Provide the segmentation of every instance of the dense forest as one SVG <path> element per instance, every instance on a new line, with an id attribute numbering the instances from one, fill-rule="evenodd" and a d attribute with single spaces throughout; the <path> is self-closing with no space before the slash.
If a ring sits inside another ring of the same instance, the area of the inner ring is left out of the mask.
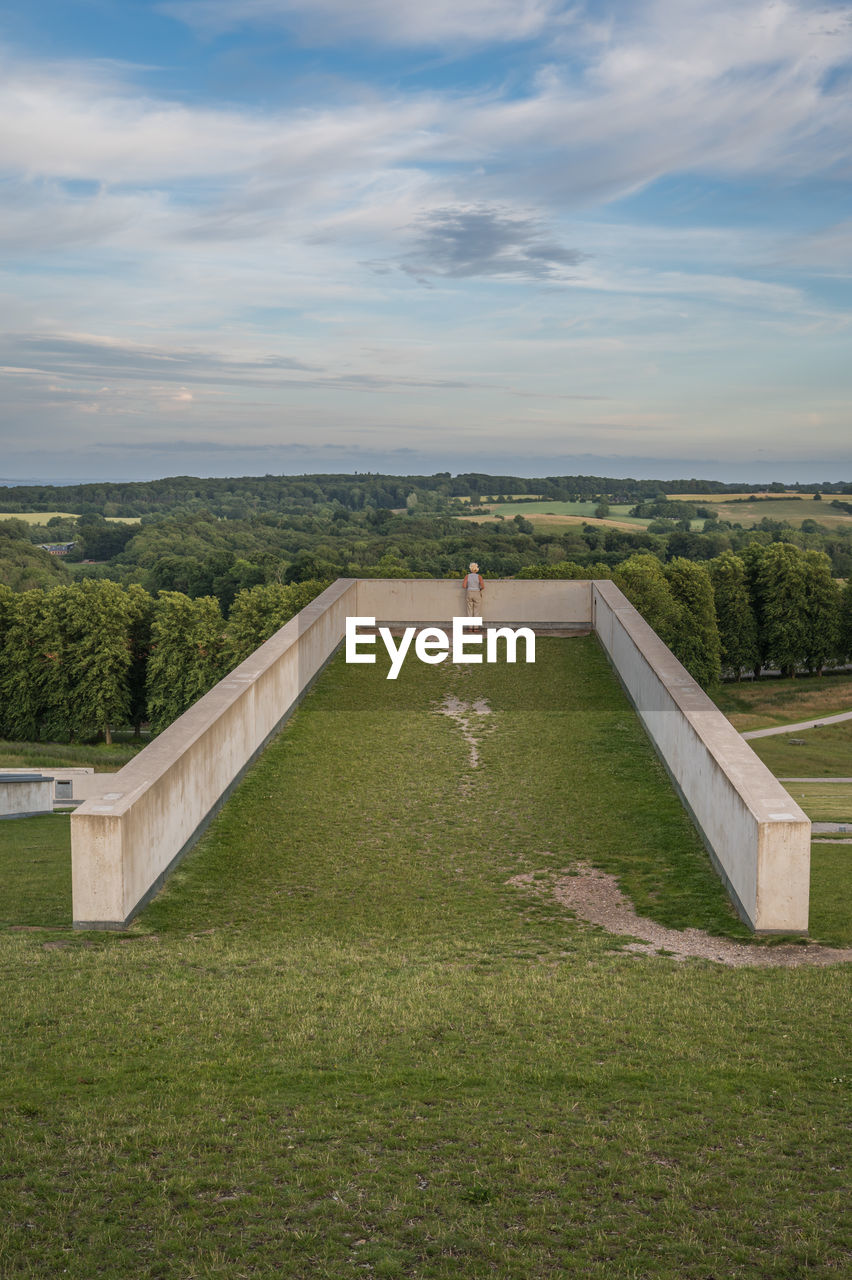
<path id="1" fill-rule="evenodd" d="M 204 481 L 188 477 L 139 484 L 17 488 L 0 491 L 0 570 L 0 736 L 78 740 L 125 726 L 163 728 L 337 576 L 457 577 L 475 557 L 490 577 L 611 577 L 620 586 L 702 685 L 767 669 L 814 672 L 852 658 L 852 575 L 852 529 L 806 518 L 795 524 L 768 517 L 748 525 L 721 518 L 701 494 L 742 494 L 742 488 L 694 481 L 661 482 L 582 477 L 526 479 L 473 474 L 459 477 L 317 476 Z M 544 527 L 524 515 L 524 504 L 542 500 L 594 504 L 598 519 Z M 820 485 L 821 510 L 852 512 L 852 484 Z M 611 505 L 629 506 L 630 524 L 605 523 Z M 509 499 L 508 519 L 480 504 Z M 783 487 L 766 486 L 750 502 L 768 500 Z M 63 556 L 51 555 L 40 544 L 65 544 Z"/>
<path id="2" fill-rule="evenodd" d="M 312 512 L 334 505 L 352 511 L 403 508 L 411 496 L 431 509 L 461 498 L 476 503 L 483 495 L 534 495 L 561 501 L 591 499 L 603 494 L 614 503 L 635 503 L 654 498 L 656 494 L 750 492 L 779 493 L 789 489 L 811 492 L 812 486 L 785 486 L 776 482 L 747 486 L 695 479 L 667 481 L 589 476 L 571 476 L 528 478 L 472 473 L 455 475 L 445 472 L 427 476 L 394 476 L 372 473 L 247 477 L 223 479 L 182 476 L 150 481 L 64 485 L 0 486 L 0 512 L 17 512 L 74 510 L 77 514 L 111 517 L 138 517 L 166 511 L 173 515 L 204 510 L 218 516 L 238 519 L 265 512 Z M 852 483 L 827 481 L 818 486 L 825 494 L 852 494 Z"/>

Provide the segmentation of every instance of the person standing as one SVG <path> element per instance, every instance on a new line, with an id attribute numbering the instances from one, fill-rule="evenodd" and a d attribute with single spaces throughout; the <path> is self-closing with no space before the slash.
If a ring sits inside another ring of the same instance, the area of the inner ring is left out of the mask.
<path id="1" fill-rule="evenodd" d="M 482 616 L 482 593 L 484 589 L 484 581 L 479 572 L 478 562 L 470 562 L 469 571 L 463 579 L 463 585 L 466 595 L 466 601 L 467 617 Z"/>

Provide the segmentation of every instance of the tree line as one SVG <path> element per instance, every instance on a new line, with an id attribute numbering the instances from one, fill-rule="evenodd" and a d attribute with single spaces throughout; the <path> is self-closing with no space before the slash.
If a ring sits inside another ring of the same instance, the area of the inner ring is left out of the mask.
<path id="1" fill-rule="evenodd" d="M 0 737 L 22 740 L 86 740 L 102 734 L 109 743 L 115 728 L 149 723 L 153 732 L 160 732 L 317 595 L 327 583 L 267 584 L 243 591 L 237 597 L 226 622 L 216 597 L 190 598 L 180 592 L 164 592 L 156 599 L 136 583 L 125 587 L 107 579 L 16 593 L 0 583 Z"/>
<path id="2" fill-rule="evenodd" d="M 403 508 L 412 493 L 422 502 L 428 495 L 449 501 L 462 497 L 476 503 L 482 496 L 533 495 L 556 500 L 588 500 L 604 494 L 617 503 L 638 503 L 660 494 L 682 493 L 785 492 L 788 488 L 810 492 L 813 486 L 761 482 L 749 485 L 694 479 L 660 480 L 581 475 L 523 477 L 472 472 L 460 473 L 441 472 L 430 475 L 391 475 L 369 472 L 352 474 L 318 474 L 224 478 L 182 476 L 135 482 L 98 482 L 58 486 L 48 485 L 0 486 L 0 510 L 7 513 L 37 511 L 68 511 L 107 517 L 137 517 L 165 511 L 187 513 L 205 509 L 225 518 L 245 518 L 252 514 L 286 510 L 309 512 L 335 503 L 351 511 Z M 852 494 L 852 484 L 827 480 L 817 487 L 824 493 Z"/>
<path id="3" fill-rule="evenodd" d="M 632 556 L 613 569 L 603 563 L 582 566 L 569 560 L 549 566 L 529 566 L 517 575 L 521 578 L 611 578 L 705 689 L 725 675 L 739 680 L 747 670 L 756 677 L 769 668 L 789 677 L 801 670 L 821 674 L 825 665 L 852 660 L 852 578 L 842 588 L 832 575 L 831 563 L 826 553 L 783 542 L 765 544 L 751 543 L 738 555 L 729 550 L 704 563 L 676 557 L 665 563 L 649 553 Z"/>
<path id="4" fill-rule="evenodd" d="M 163 589 L 156 598 L 139 584 L 89 580 L 19 593 L 0 583 L 0 736 L 20 740 L 83 740 L 102 734 L 109 742 L 115 727 L 150 725 L 154 733 L 161 731 L 325 588 L 327 581 L 258 584 L 238 591 L 226 619 L 217 598 Z M 847 661 L 852 655 L 852 580 L 841 591 L 825 553 L 787 543 L 751 544 L 739 556 L 727 550 L 707 563 L 676 557 L 665 564 L 652 554 L 637 553 L 613 568 L 603 561 L 584 565 L 569 561 L 525 567 L 519 578 L 612 578 L 702 686 L 712 686 L 724 674 L 736 677 L 770 668 L 790 676 L 800 669 L 819 674 L 827 663 Z"/>

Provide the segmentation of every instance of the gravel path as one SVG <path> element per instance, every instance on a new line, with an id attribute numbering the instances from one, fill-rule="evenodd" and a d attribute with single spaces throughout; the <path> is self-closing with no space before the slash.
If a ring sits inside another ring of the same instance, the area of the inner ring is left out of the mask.
<path id="1" fill-rule="evenodd" d="M 678 960 L 697 957 L 732 967 L 792 967 L 804 965 L 824 966 L 841 962 L 852 962 L 852 948 L 829 948 L 818 944 L 763 946 L 714 937 L 699 929 L 675 930 L 636 914 L 635 908 L 620 890 L 616 877 L 583 863 L 577 863 L 577 874 L 548 881 L 535 880 L 533 873 L 515 876 L 508 882 L 541 893 L 551 893 L 564 906 L 574 911 L 581 920 L 600 926 L 615 935 L 628 936 L 643 940 L 629 944 L 626 950 L 655 957 L 661 949 Z"/>
<path id="2" fill-rule="evenodd" d="M 852 719 L 852 710 L 842 713 L 836 714 L 802 722 L 744 732 L 740 735 L 745 739 L 753 739 L 791 733 L 841 722 Z"/>

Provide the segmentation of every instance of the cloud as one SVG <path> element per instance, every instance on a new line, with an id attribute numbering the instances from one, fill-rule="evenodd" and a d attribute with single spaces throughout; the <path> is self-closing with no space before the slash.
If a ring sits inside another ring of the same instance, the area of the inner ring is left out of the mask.
<path id="1" fill-rule="evenodd" d="M 208 36 L 248 26 L 285 27 L 307 42 L 325 46 L 347 40 L 371 42 L 385 45 L 430 46 L 458 43 L 481 45 L 536 38 L 552 23 L 564 18 L 569 9 L 559 0 L 427 0 L 359 0 L 358 4 L 350 0 L 172 0 L 159 6 L 163 11 Z"/>
<path id="2" fill-rule="evenodd" d="M 576 266 L 586 255 L 575 249 L 567 249 L 549 238 L 537 219 L 512 214 L 503 208 L 477 207 L 439 209 L 423 217 L 415 248 L 401 259 L 399 266 L 418 280 L 433 276 L 458 279 L 477 277 L 511 277 L 531 281 L 564 279 L 566 268 Z"/>
<path id="3" fill-rule="evenodd" d="M 208 351 L 173 347 L 161 348 L 97 336 L 50 334 L 0 334 L 0 363 L 58 374 L 102 378 L 113 376 L 134 379 L 155 379 L 183 383 L 190 378 L 213 382 L 238 381 L 249 375 L 259 377 L 284 370 L 312 371 L 312 367 L 288 356 L 270 355 L 251 361 L 232 360 Z"/>
<path id="4" fill-rule="evenodd" d="M 92 404 L 113 403 L 124 394 L 109 386 L 77 392 L 74 380 L 105 379 L 149 384 L 138 396 L 152 395 L 156 400 L 187 404 L 195 399 L 188 386 L 247 386 L 278 391 L 286 388 L 376 392 L 393 389 L 440 390 L 463 390 L 475 384 L 460 378 L 391 374 L 368 371 L 324 369 L 290 357 L 273 353 L 240 360 L 199 348 L 155 347 L 94 335 L 81 335 L 0 333 L 0 375 L 17 378 L 42 375 L 57 380 L 72 379 L 71 385 L 50 385 L 49 392 L 72 402 L 84 394 Z"/>

